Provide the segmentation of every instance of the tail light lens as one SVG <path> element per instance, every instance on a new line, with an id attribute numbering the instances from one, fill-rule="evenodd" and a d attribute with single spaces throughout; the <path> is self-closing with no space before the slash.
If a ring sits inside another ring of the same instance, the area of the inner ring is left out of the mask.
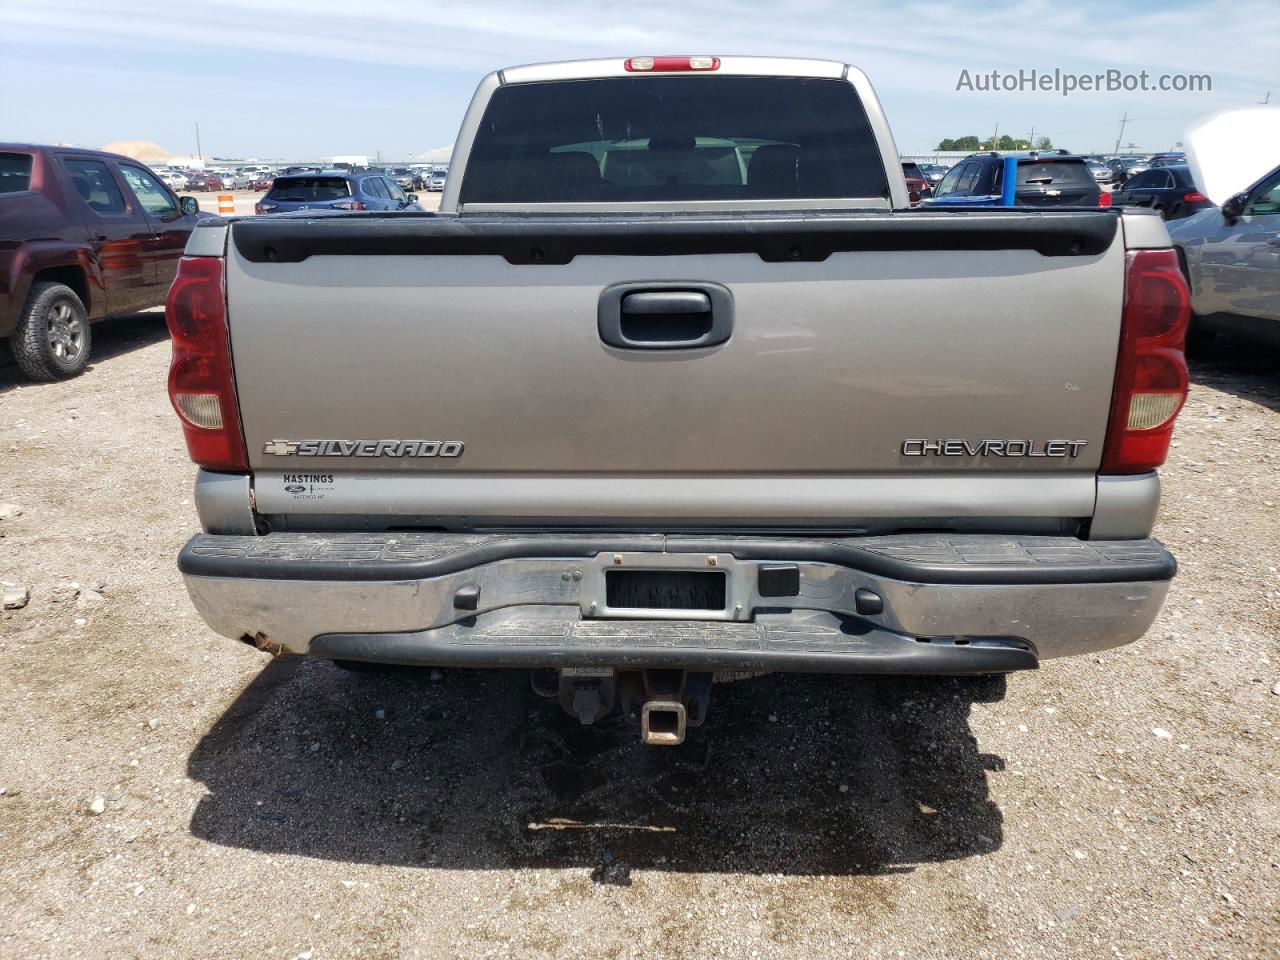
<path id="1" fill-rule="evenodd" d="M 1108 431 L 1100 472 L 1107 474 L 1137 474 L 1159 467 L 1166 459 L 1175 419 L 1187 396 L 1188 378 L 1184 346 L 1190 311 L 1190 293 L 1174 250 L 1134 251 L 1127 254 L 1126 279 L 1118 360 Z"/>
<path id="2" fill-rule="evenodd" d="M 1196 191 L 1192 191 L 1185 194 L 1182 199 L 1187 203 L 1191 203 L 1208 202 L 1208 197 L 1202 193 Z"/>
<path id="3" fill-rule="evenodd" d="M 361 211 L 366 209 L 364 202 L 359 200 L 351 200 L 349 201 L 341 201 L 335 202 L 330 206 L 334 209 L 349 210 L 359 210 Z"/>
<path id="4" fill-rule="evenodd" d="M 226 471 L 247 471 L 247 454 L 240 423 L 232 370 L 224 291 L 223 260 L 212 257 L 183 257 L 166 301 L 166 320 L 171 336 L 172 357 L 168 385 L 171 402 L 181 421 L 191 461 L 207 469 Z"/>
<path id="5" fill-rule="evenodd" d="M 1110 192 L 1104 190 L 1099 192 L 1098 206 L 1104 208 L 1112 206 L 1112 196 Z"/>

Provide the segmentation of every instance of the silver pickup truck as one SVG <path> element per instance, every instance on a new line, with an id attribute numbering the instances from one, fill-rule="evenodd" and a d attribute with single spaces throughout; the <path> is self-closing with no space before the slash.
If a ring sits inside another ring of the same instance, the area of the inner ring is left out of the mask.
<path id="1" fill-rule="evenodd" d="M 646 743 L 678 743 L 705 715 L 713 676 L 758 671 L 950 675 L 1002 674 L 1136 640 L 1154 621 L 1175 570 L 1174 558 L 1151 534 L 1172 423 L 1186 396 L 1187 285 L 1158 216 L 1098 209 L 911 211 L 892 134 L 867 77 L 842 62 L 732 57 L 653 57 L 516 67 L 485 76 L 463 121 L 439 213 L 238 218 L 197 227 L 167 301 L 174 356 L 169 386 L 198 474 L 195 499 L 202 528 L 178 558 L 192 601 L 213 630 L 269 650 L 358 662 L 533 669 L 536 688 L 587 724 L 619 708 L 638 717 Z"/>

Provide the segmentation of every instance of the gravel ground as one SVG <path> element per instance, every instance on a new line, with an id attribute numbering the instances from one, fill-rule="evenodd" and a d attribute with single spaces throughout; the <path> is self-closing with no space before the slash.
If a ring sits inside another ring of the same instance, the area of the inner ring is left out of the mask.
<path id="1" fill-rule="evenodd" d="M 1195 386 L 1177 432 L 1158 532 L 1183 564 L 1161 619 L 1143 641 L 1101 656 L 1049 664 L 1004 686 L 772 676 L 716 688 L 710 720 L 679 750 L 642 749 L 619 723 L 581 729 L 532 693 L 521 673 L 349 675 L 322 661 L 276 659 L 211 634 L 190 608 L 173 560 L 194 526 L 190 467 L 164 392 L 168 349 L 159 312 L 98 325 L 94 367 L 72 383 L 25 386 L 12 366 L 0 367 L 0 505 L 0 564 L 0 578 L 30 590 L 27 605 L 0 615 L 0 957 L 240 957 L 324 960 L 341 957 L 1168 957 L 1280 958 L 1280 366 L 1278 354 L 1220 340 L 1194 366 Z"/>

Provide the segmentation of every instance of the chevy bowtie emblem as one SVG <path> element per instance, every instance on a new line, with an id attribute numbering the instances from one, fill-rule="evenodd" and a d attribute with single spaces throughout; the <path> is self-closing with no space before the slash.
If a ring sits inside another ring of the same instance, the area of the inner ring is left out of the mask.
<path id="1" fill-rule="evenodd" d="M 272 439 L 263 446 L 263 454 L 273 456 L 325 457 L 396 457 L 455 458 L 461 456 L 464 450 L 464 443 L 460 441 L 406 440 L 298 440 Z"/>

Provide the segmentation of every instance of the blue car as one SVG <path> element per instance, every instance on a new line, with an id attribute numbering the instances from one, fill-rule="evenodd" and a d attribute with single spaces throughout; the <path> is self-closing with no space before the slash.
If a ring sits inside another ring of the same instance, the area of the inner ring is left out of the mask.
<path id="1" fill-rule="evenodd" d="M 1033 152 L 1002 155 L 994 152 L 973 154 L 956 163 L 935 187 L 932 198 L 921 204 L 926 207 L 966 207 L 1021 206 L 1049 207 L 1066 206 L 1109 206 L 1110 195 L 1100 189 L 1084 158 L 1066 152 Z"/>
<path id="2" fill-rule="evenodd" d="M 256 214 L 271 214 L 311 210 L 381 211 L 422 211 L 415 194 L 406 194 L 392 179 L 380 172 L 354 172 L 336 170 L 277 177 L 268 192 L 255 206 Z"/>

